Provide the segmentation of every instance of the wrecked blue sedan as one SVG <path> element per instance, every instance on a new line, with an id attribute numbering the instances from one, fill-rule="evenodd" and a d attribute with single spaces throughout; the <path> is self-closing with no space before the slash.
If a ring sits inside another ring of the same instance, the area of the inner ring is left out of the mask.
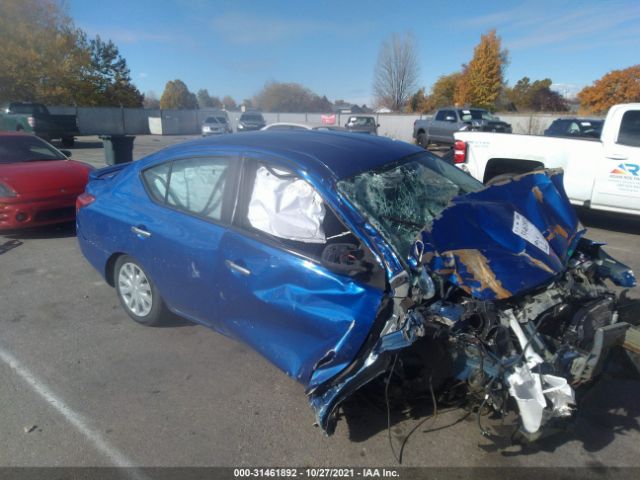
<path id="1" fill-rule="evenodd" d="M 115 289 L 125 312 L 137 322 L 153 326 L 175 314 L 245 342 L 304 385 L 318 425 L 329 434 L 334 430 L 339 405 L 357 390 L 376 379 L 385 378 L 407 390 L 453 392 L 477 404 L 476 409 L 516 410 L 523 438 L 538 439 L 546 426 L 571 417 L 575 407 L 574 388 L 597 377 L 611 348 L 623 345 L 629 325 L 618 321 L 617 298 L 604 281 L 628 287 L 635 285 L 633 273 L 586 238 L 563 189 L 561 171 L 536 171 L 487 187 L 419 147 L 383 138 L 329 132 L 295 131 L 254 133 L 203 139 L 170 147 L 131 164 L 113 166 L 93 172 L 85 193 L 78 198 L 77 235 L 84 255 Z"/>

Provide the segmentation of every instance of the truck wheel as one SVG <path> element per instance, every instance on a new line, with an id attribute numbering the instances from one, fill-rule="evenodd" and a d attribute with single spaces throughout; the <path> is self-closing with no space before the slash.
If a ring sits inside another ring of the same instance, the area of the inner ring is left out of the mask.
<path id="1" fill-rule="evenodd" d="M 426 149 L 428 148 L 429 142 L 427 135 L 424 133 L 420 133 L 417 135 L 417 139 L 416 141 L 418 145 Z"/>
<path id="2" fill-rule="evenodd" d="M 63 137 L 61 140 L 61 146 L 64 148 L 74 147 L 73 146 L 75 142 L 75 138 L 73 137 Z"/>

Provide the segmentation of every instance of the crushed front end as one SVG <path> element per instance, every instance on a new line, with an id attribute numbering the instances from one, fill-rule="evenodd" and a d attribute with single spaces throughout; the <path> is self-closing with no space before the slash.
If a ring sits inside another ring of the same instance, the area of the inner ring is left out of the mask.
<path id="1" fill-rule="evenodd" d="M 462 397 L 479 412 L 491 409 L 501 414 L 514 410 L 519 416 L 519 437 L 531 441 L 561 428 L 576 410 L 575 389 L 597 379 L 612 349 L 624 346 L 630 326 L 618 317 L 619 298 L 606 282 L 632 288 L 636 283 L 632 270 L 607 255 L 598 243 L 587 240 L 563 189 L 561 170 L 531 172 L 500 184 L 454 196 L 422 229 L 413 243 L 405 271 L 389 278 L 387 306 L 379 312 L 379 331 L 371 333 L 376 339 L 362 349 L 357 362 L 339 376 L 308 393 L 319 425 L 330 434 L 334 429 L 338 404 L 356 390 L 376 378 L 395 378 L 408 391 L 439 392 L 439 398 Z M 372 211 L 353 189 L 351 199 L 373 219 Z M 395 239 L 381 222 L 376 227 L 388 241 Z M 381 184 L 379 194 L 388 186 L 388 178 L 374 178 Z M 406 215 L 395 222 L 407 225 Z M 432 184 L 443 190 L 445 183 Z M 424 217 L 412 218 L 414 224 Z"/>

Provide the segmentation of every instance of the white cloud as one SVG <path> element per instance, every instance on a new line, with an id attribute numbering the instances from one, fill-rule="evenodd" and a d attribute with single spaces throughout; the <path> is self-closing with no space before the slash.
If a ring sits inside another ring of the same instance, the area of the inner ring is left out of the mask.
<path id="1" fill-rule="evenodd" d="M 228 13 L 214 18 L 211 23 L 215 31 L 229 43 L 241 45 L 249 45 L 289 41 L 309 36 L 324 35 L 350 35 L 354 33 L 362 33 L 370 31 L 373 27 L 371 23 L 364 22 L 354 25 L 341 25 L 332 21 L 326 21 L 302 19 L 288 19 L 277 17 L 268 17 L 242 13 Z"/>
<path id="2" fill-rule="evenodd" d="M 140 30 L 133 30 L 117 27 L 97 27 L 89 26 L 84 28 L 90 36 L 94 36 L 98 35 L 103 39 L 109 39 L 118 44 L 129 44 L 143 42 L 153 42 L 168 43 L 173 41 L 174 39 L 171 35 L 151 32 L 147 32 Z"/>
<path id="3" fill-rule="evenodd" d="M 514 27 L 522 28 L 525 21 L 530 28 L 524 29 L 523 35 L 511 34 L 505 44 L 510 50 L 515 50 L 552 45 L 560 47 L 576 46 L 576 42 L 588 48 L 598 45 L 608 44 L 619 29 L 628 28 L 629 23 L 636 22 L 640 19 L 640 8 L 631 8 L 625 7 L 613 8 L 610 4 L 600 3 L 589 6 L 582 4 L 580 9 L 573 11 L 559 14 L 555 11 L 549 11 L 542 8 L 540 12 L 532 12 L 531 16 L 521 22 L 515 22 Z M 638 32 L 637 24 L 633 29 Z M 532 24 L 532 19 L 536 20 Z"/>

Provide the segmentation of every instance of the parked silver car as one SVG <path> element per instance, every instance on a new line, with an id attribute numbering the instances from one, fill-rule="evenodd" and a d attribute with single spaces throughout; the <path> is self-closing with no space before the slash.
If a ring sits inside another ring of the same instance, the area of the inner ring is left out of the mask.
<path id="1" fill-rule="evenodd" d="M 365 115 L 354 115 L 350 116 L 344 126 L 349 132 L 364 133 L 372 134 L 373 135 L 377 135 L 377 130 L 379 126 L 373 116 Z"/>
<path id="2" fill-rule="evenodd" d="M 225 116 L 219 115 L 221 116 L 211 116 L 206 118 L 202 125 L 201 130 L 202 136 L 214 135 L 228 133 L 232 133 L 232 130 Z"/>

